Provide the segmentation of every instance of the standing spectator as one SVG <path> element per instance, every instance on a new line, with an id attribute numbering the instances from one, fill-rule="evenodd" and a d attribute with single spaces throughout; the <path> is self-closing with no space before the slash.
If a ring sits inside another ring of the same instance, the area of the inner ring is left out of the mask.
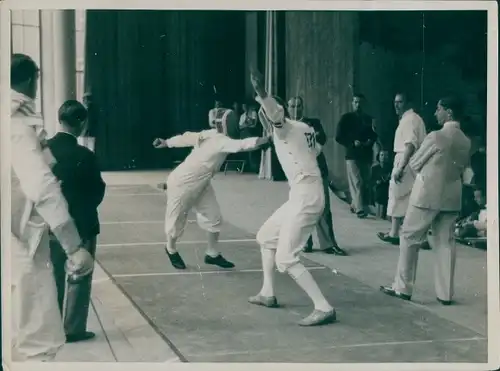
<path id="1" fill-rule="evenodd" d="M 43 147 L 45 141 L 42 118 L 36 115 L 34 100 L 37 94 L 37 85 L 39 77 L 39 68 L 31 58 L 22 54 L 14 54 L 11 58 L 11 168 L 12 172 L 11 185 L 11 217 L 12 319 L 12 361 L 51 361 L 65 342 L 64 330 L 58 306 L 56 288 L 50 261 L 49 229 L 57 237 L 68 258 L 70 272 L 82 275 L 90 273 L 93 267 L 93 258 L 82 246 L 82 242 L 56 178 L 51 171 L 48 163 L 54 161 L 49 149 Z"/>
<path id="2" fill-rule="evenodd" d="M 377 218 L 386 219 L 387 207 L 389 188 L 389 184 L 391 176 L 392 168 L 389 156 L 389 152 L 385 150 L 381 150 L 378 154 L 377 159 L 377 163 L 373 165 L 371 173 L 372 179 L 373 199 L 376 209 Z"/>
<path id="3" fill-rule="evenodd" d="M 214 108 L 212 108 L 209 112 L 209 125 L 211 128 L 215 128 L 215 123 L 217 112 L 218 109 L 223 108 L 223 104 L 221 100 L 218 98 L 217 97 L 214 104 Z"/>
<path id="4" fill-rule="evenodd" d="M 61 183 L 61 189 L 69 207 L 70 214 L 75 221 L 78 231 L 84 242 L 83 246 L 94 258 L 96 249 L 96 237 L 100 232 L 100 227 L 97 209 L 104 197 L 105 187 L 94 153 L 87 148 L 77 143 L 77 138 L 83 131 L 88 115 L 84 106 L 77 101 L 68 100 L 59 109 L 59 120 L 62 130 L 48 141 L 48 145 L 57 162 L 53 169 L 53 173 Z M 63 309 L 66 284 L 66 276 L 64 267 L 67 259 L 61 246 L 55 237 L 51 240 L 51 256 L 57 288 L 59 307 L 64 318 L 64 325 L 67 343 L 91 339 L 96 335 L 86 330 L 90 299 L 92 275 L 87 276 L 77 283 L 68 283 L 66 295 L 66 305 Z"/>
<path id="5" fill-rule="evenodd" d="M 461 207 L 462 180 L 461 176 L 470 159 L 470 141 L 461 130 L 459 121 L 463 115 L 463 105 L 457 98 L 447 97 L 438 102 L 435 115 L 442 129 L 430 133 L 410 160 L 409 165 L 417 174 L 411 193 L 401 234 L 400 255 L 393 283 L 389 286 L 381 286 L 381 291 L 388 295 L 411 301 L 415 282 L 418 258 L 420 247 L 426 240 L 428 230 L 432 227 L 434 240 L 436 244 L 432 246 L 435 251 L 435 288 L 438 301 L 444 305 L 450 305 L 453 296 L 456 253 L 456 247 L 453 232 Z"/>
<path id="6" fill-rule="evenodd" d="M 239 124 L 241 135 L 241 139 L 260 136 L 262 135 L 262 125 L 257 125 L 258 121 L 256 109 L 253 105 L 248 103 L 243 103 L 242 108 L 243 112 L 240 117 Z M 260 161 L 260 151 L 251 151 L 247 153 L 250 171 L 254 173 L 258 172 Z"/>
<path id="7" fill-rule="evenodd" d="M 425 125 L 421 117 L 411 108 L 410 101 L 407 94 L 401 93 L 396 94 L 394 103 L 396 114 L 401 118 L 395 134 L 394 147 L 395 156 L 393 170 L 389 186 L 389 198 L 388 202 L 387 213 L 391 218 L 391 229 L 389 233 L 378 232 L 377 235 L 382 241 L 391 243 L 396 245 L 399 244 L 399 232 L 408 207 L 410 196 L 415 179 L 415 174 L 412 168 L 408 164 L 411 158 L 420 147 L 426 135 Z"/>
<path id="8" fill-rule="evenodd" d="M 320 152 L 317 158 L 318 165 L 320 170 L 323 182 L 323 189 L 325 197 L 325 206 L 322 216 L 316 226 L 319 241 L 320 249 L 324 253 L 344 256 L 348 254 L 338 246 L 333 228 L 333 222 L 330 204 L 329 178 L 328 166 L 323 152 Z M 316 135 L 316 141 L 322 148 L 326 144 L 327 138 L 319 119 L 308 118 L 303 116 L 303 101 L 302 97 L 298 96 L 288 100 L 288 111 L 291 119 L 297 121 L 305 123 L 314 128 Z M 304 252 L 312 252 L 313 242 L 312 235 L 310 235 L 307 242 Z"/>
<path id="9" fill-rule="evenodd" d="M 351 209 L 360 218 L 366 217 L 369 197 L 370 168 L 372 164 L 373 154 L 373 146 L 377 138 L 376 134 L 373 130 L 373 118 L 367 114 L 363 110 L 365 99 L 362 94 L 355 94 L 352 101 L 352 105 L 353 111 L 345 114 L 341 118 L 337 128 L 336 141 L 346 148 L 346 152 L 345 156 L 349 188 L 352 202 Z"/>

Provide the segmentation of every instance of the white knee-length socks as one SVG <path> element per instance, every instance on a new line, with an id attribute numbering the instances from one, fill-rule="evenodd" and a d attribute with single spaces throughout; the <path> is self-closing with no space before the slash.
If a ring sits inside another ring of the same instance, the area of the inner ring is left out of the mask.
<path id="1" fill-rule="evenodd" d="M 276 251 L 272 249 L 261 248 L 261 253 L 263 273 L 263 285 L 259 295 L 266 297 L 270 297 L 274 296 L 274 272 L 276 268 L 275 263 L 275 259 Z"/>
<path id="2" fill-rule="evenodd" d="M 310 297 L 314 304 L 315 309 L 325 312 L 329 312 L 333 309 L 324 296 L 316 282 L 309 271 L 305 268 L 303 264 L 299 263 L 294 265 L 287 270 L 288 273 L 306 293 Z"/>

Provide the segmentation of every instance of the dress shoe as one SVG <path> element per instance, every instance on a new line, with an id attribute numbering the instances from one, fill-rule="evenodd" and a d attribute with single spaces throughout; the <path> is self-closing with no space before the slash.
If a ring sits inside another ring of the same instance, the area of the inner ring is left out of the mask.
<path id="1" fill-rule="evenodd" d="M 231 262 L 225 259 L 222 255 L 218 255 L 217 257 L 212 257 L 208 255 L 205 255 L 204 263 L 212 265 L 216 265 L 222 268 L 233 268 L 235 265 Z"/>
<path id="2" fill-rule="evenodd" d="M 431 250 L 431 247 L 428 241 L 425 241 L 425 242 L 421 244 L 420 249 L 425 250 Z"/>
<path id="3" fill-rule="evenodd" d="M 279 307 L 277 300 L 275 296 L 267 297 L 266 297 L 259 294 L 258 295 L 250 297 L 248 300 L 249 303 L 270 308 L 275 308 Z"/>
<path id="4" fill-rule="evenodd" d="M 378 232 L 377 235 L 378 238 L 383 241 L 386 242 L 390 243 L 394 245 L 399 245 L 400 241 L 399 237 L 393 237 L 391 236 L 387 233 Z"/>
<path id="5" fill-rule="evenodd" d="M 392 287 L 388 286 L 380 286 L 380 291 L 387 295 L 394 297 L 395 297 L 408 301 L 412 300 L 411 299 L 411 295 L 400 293 L 396 292 Z"/>
<path id="6" fill-rule="evenodd" d="M 330 254 L 340 256 L 346 256 L 348 255 L 346 251 L 342 249 L 338 246 L 333 246 L 323 250 L 321 251 L 327 254 Z"/>
<path id="7" fill-rule="evenodd" d="M 86 331 L 88 332 L 86 332 L 78 334 L 70 334 L 66 335 L 66 342 L 68 343 L 72 343 L 89 340 L 94 338 L 95 337 L 95 333 Z"/>
<path id="8" fill-rule="evenodd" d="M 443 305 L 445 306 L 449 306 L 453 303 L 452 302 L 451 300 L 443 300 L 439 298 L 437 298 L 437 301 Z"/>
<path id="9" fill-rule="evenodd" d="M 331 311 L 326 312 L 315 309 L 310 315 L 298 322 L 298 326 L 316 326 L 331 323 L 336 321 L 336 312 L 333 308 Z"/>
<path id="10" fill-rule="evenodd" d="M 173 267 L 177 269 L 186 269 L 186 266 L 182 258 L 179 254 L 178 252 L 171 254 L 165 247 L 165 251 Z"/>

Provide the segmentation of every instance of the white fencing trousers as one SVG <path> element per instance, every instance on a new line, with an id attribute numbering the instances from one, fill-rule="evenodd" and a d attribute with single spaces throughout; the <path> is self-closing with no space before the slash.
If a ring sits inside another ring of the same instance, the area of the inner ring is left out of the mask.
<path id="1" fill-rule="evenodd" d="M 51 264 L 49 238 L 48 233 L 45 233 L 33 257 L 30 257 L 24 244 L 15 237 L 11 236 L 12 286 L 12 361 L 49 361 L 53 359 L 58 351 L 64 344 L 66 340 L 63 324 L 57 301 L 57 292 Z"/>
<path id="2" fill-rule="evenodd" d="M 214 190 L 210 182 L 206 182 L 190 185 L 182 185 L 168 186 L 167 191 L 167 203 L 165 221 L 165 230 L 166 236 L 170 236 L 177 239 L 183 235 L 187 221 L 188 213 L 192 208 L 195 211 L 198 225 L 207 232 L 215 233 L 220 231 L 220 227 L 222 223 L 222 218 L 219 204 L 218 204 Z"/>
<path id="3" fill-rule="evenodd" d="M 322 180 L 320 177 L 308 177 L 295 184 L 292 184 L 289 195 L 289 200 L 273 213 L 273 214 L 262 226 L 258 232 L 256 239 L 262 248 L 272 249 L 276 249 L 276 264 L 278 271 L 283 273 L 292 266 L 300 262 L 299 255 L 310 234 L 311 234 L 322 215 L 324 209 L 325 203 Z"/>
<path id="4" fill-rule="evenodd" d="M 412 295 L 416 277 L 419 248 L 427 239 L 428 231 L 431 227 L 432 234 L 428 241 L 432 247 L 431 253 L 435 254 L 434 260 L 435 286 L 437 298 L 450 301 L 453 295 L 456 258 L 456 245 L 454 237 L 454 228 L 459 212 L 445 212 L 437 210 L 425 209 L 410 205 L 408 209 L 400 235 L 400 253 L 393 289 L 403 294 Z"/>

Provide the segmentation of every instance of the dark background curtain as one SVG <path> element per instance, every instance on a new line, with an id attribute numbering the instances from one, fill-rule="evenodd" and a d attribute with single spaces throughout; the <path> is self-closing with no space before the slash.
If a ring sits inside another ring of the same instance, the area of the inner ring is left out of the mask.
<path id="1" fill-rule="evenodd" d="M 244 95 L 245 35 L 244 12 L 228 11 L 92 11 L 87 12 L 86 39 L 86 77 L 87 89 L 91 90 L 98 112 L 96 152 L 103 170 L 118 170 L 132 168 L 144 169 L 169 167 L 174 160 L 181 160 L 190 150 L 154 150 L 151 145 L 154 138 L 159 137 L 165 138 L 190 130 L 208 129 L 208 112 L 214 101 L 214 86 L 228 103 Z"/>

